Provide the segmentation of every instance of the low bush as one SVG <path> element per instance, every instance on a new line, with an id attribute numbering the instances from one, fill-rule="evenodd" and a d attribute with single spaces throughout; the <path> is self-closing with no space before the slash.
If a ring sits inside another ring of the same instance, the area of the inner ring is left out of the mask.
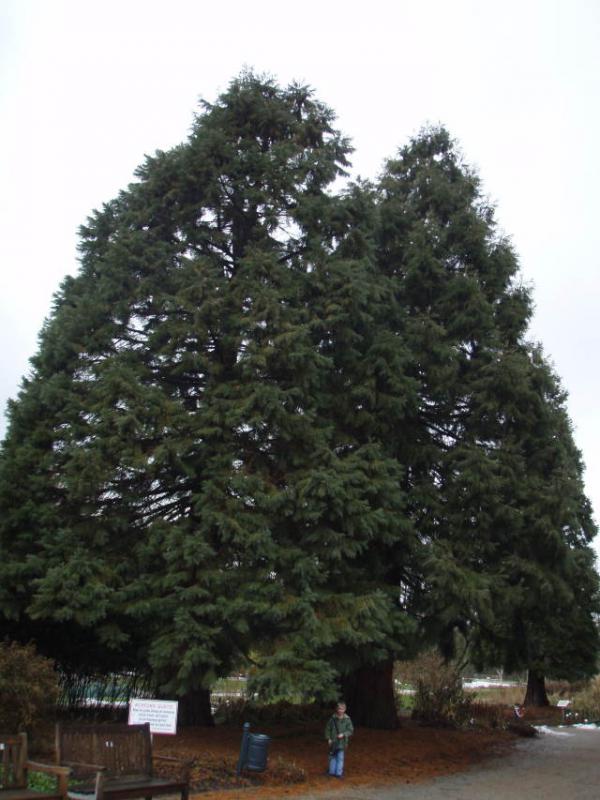
<path id="1" fill-rule="evenodd" d="M 412 716 L 416 719 L 429 723 L 450 725 L 460 727 L 471 723 L 471 706 L 475 696 L 464 691 L 460 672 L 455 664 L 445 661 L 439 653 L 432 650 L 424 653 L 412 661 L 398 663 L 397 668 L 397 675 L 400 681 L 408 683 L 415 687 Z"/>
<path id="2" fill-rule="evenodd" d="M 590 681 L 586 687 L 575 693 L 571 699 L 572 701 L 569 710 L 570 714 L 573 718 L 590 720 L 596 721 L 600 720 L 600 675 Z"/>
<path id="3" fill-rule="evenodd" d="M 48 718 L 55 711 L 59 693 L 58 676 L 52 661 L 38 654 L 33 644 L 22 645 L 14 642 L 0 642 L 0 729 L 13 732 L 26 731 L 30 732 L 34 726 Z"/>
<path id="4" fill-rule="evenodd" d="M 513 714 L 512 709 L 507 708 L 507 706 L 502 704 L 493 704 L 486 702 L 473 701 L 471 705 L 470 710 L 471 718 L 474 725 L 494 729 L 504 729 L 508 723 L 513 719 Z"/>
<path id="5" fill-rule="evenodd" d="M 318 704 L 295 704 L 285 701 L 267 704 L 261 704 L 241 698 L 222 698 L 213 703 L 215 722 L 219 724 L 241 724 L 248 721 L 252 724 L 263 723 L 303 723 L 326 719 L 327 712 Z"/>
<path id="6" fill-rule="evenodd" d="M 50 792 L 54 793 L 56 790 L 57 781 L 56 777 L 44 773 L 33 771 L 28 771 L 28 789 L 39 792 Z"/>
<path id="7" fill-rule="evenodd" d="M 288 784 L 296 784 L 305 782 L 307 778 L 306 770 L 299 766 L 294 762 L 278 757 L 274 763 L 269 765 L 270 779 L 271 781 L 285 785 Z"/>

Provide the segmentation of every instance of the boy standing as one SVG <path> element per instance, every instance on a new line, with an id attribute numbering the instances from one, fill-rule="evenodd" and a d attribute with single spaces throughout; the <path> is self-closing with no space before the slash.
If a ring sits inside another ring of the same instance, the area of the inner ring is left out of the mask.
<path id="1" fill-rule="evenodd" d="M 349 738 L 353 733 L 353 726 L 350 718 L 346 713 L 346 704 L 343 702 L 338 702 L 334 713 L 327 723 L 325 731 L 325 736 L 329 745 L 329 765 L 328 774 L 333 777 L 342 778 L 344 770 L 345 751 L 348 745 Z"/>

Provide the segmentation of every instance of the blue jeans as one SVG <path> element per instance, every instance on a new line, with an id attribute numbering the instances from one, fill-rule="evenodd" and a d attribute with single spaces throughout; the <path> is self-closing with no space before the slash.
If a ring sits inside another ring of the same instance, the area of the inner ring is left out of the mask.
<path id="1" fill-rule="evenodd" d="M 340 777 L 343 775 L 344 765 L 344 760 L 345 752 L 343 749 L 339 749 L 334 755 L 330 755 L 329 760 L 329 776 L 335 776 Z"/>

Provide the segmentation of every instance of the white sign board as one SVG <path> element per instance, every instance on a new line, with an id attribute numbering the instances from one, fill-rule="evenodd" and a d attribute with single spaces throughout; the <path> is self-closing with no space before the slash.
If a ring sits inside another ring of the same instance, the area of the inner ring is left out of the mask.
<path id="1" fill-rule="evenodd" d="M 570 705 L 571 701 L 569 700 L 559 700 L 557 703 L 557 707 L 560 708 L 566 708 Z"/>
<path id="2" fill-rule="evenodd" d="M 164 734 L 176 734 L 177 725 L 178 701 L 166 701 L 143 699 L 131 699 L 129 705 L 129 714 L 128 725 L 149 723 L 151 733 Z"/>

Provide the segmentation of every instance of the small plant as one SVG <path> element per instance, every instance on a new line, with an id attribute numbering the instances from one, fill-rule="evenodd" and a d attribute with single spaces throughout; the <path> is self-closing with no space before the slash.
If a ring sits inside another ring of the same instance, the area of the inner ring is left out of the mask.
<path id="1" fill-rule="evenodd" d="M 275 782 L 283 784 L 295 784 L 305 782 L 307 778 L 305 770 L 294 762 L 279 757 L 270 767 L 271 779 Z"/>
<path id="2" fill-rule="evenodd" d="M 58 678 L 53 662 L 37 653 L 33 644 L 23 645 L 16 643 L 1 642 L 0 647 L 0 729 L 13 732 L 30 731 L 34 725 L 48 717 L 55 708 L 59 693 Z"/>
<path id="3" fill-rule="evenodd" d="M 56 778 L 48 774 L 32 771 L 28 771 L 28 789 L 40 792 L 49 792 L 54 793 L 56 790 Z"/>

